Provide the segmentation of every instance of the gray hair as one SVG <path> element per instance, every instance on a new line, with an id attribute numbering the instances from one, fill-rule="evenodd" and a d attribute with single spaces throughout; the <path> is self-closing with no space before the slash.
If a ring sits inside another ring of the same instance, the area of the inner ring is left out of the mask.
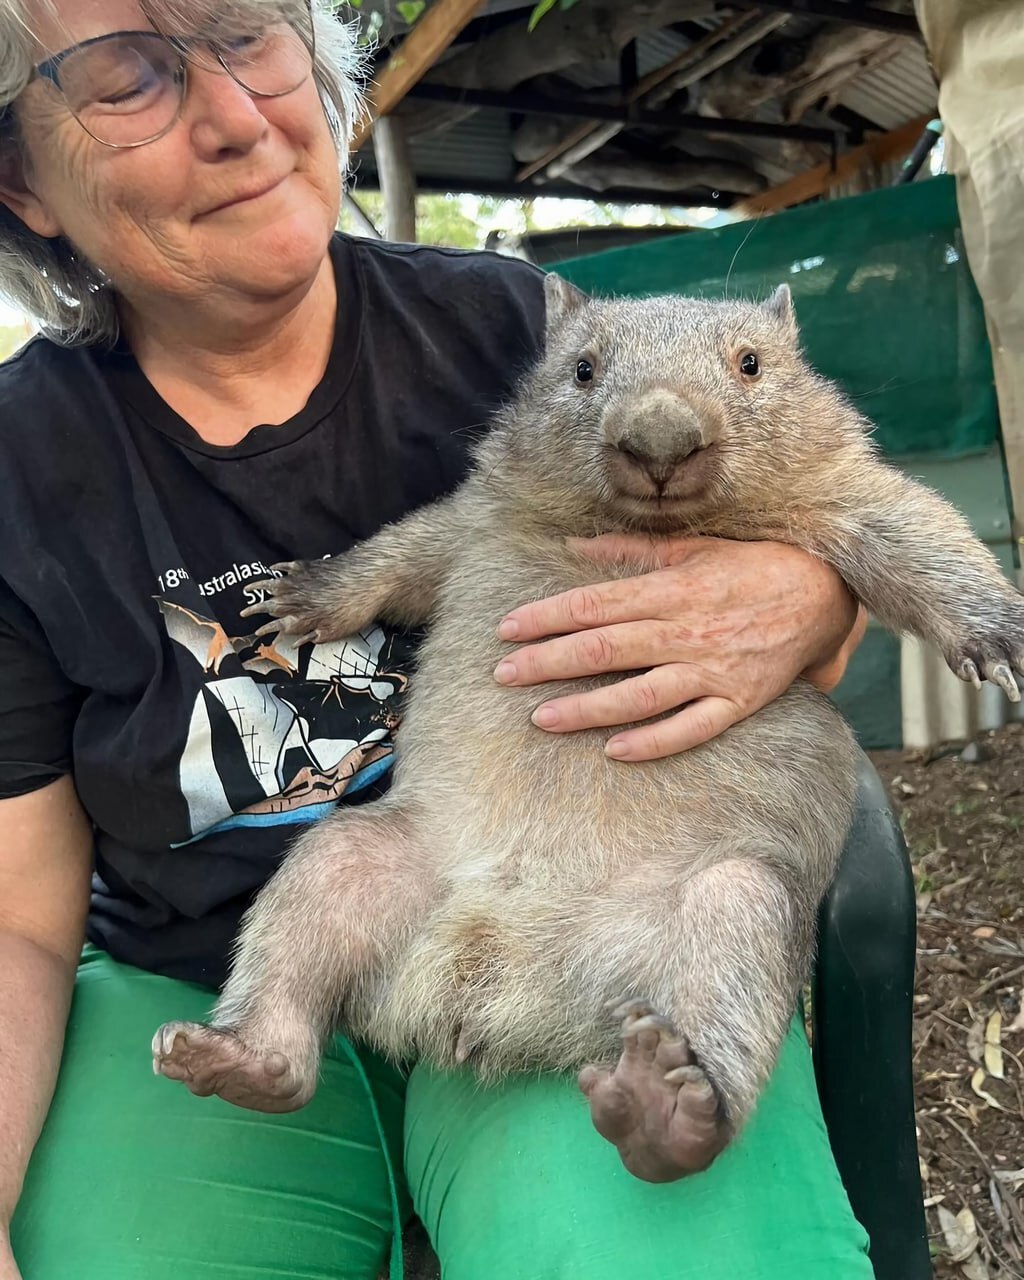
<path id="1" fill-rule="evenodd" d="M 36 235 L 6 207 L 0 204 L 0 296 L 18 310 L 30 316 L 47 336 L 65 345 L 115 342 L 119 331 L 116 297 L 102 273 L 85 260 L 65 237 L 49 238 Z M 314 75 L 323 107 L 335 139 L 342 168 L 346 167 L 352 133 L 363 109 L 360 91 L 362 62 L 356 45 L 357 24 L 341 22 L 336 16 L 337 0 L 311 0 L 316 40 Z M 0 113 L 17 98 L 29 82 L 33 71 L 33 38 L 26 12 L 26 0 L 0 0 Z M 151 0 L 144 8 L 159 11 L 162 21 L 174 22 L 177 0 Z M 233 0 L 236 8 L 256 11 L 280 0 Z M 7 114 L 0 145 L 18 145 L 18 135 Z M 55 0 L 42 0 L 51 7 Z"/>

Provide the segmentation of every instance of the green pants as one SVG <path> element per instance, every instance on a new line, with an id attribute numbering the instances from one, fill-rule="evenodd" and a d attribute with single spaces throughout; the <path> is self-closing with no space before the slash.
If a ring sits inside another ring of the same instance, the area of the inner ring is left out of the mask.
<path id="1" fill-rule="evenodd" d="M 200 1098 L 150 1072 L 149 1038 L 163 1020 L 202 1018 L 212 1002 L 208 991 L 134 970 L 91 951 L 81 965 L 60 1080 L 49 1120 L 34 1156 L 13 1228 L 14 1251 L 27 1280 L 374 1280 L 390 1246 L 394 1202 L 379 1134 L 385 1133 L 396 1172 L 399 1212 L 408 1213 L 406 1185 L 442 1259 L 445 1280 L 788 1280 L 871 1280 L 864 1234 L 852 1216 L 833 1162 L 818 1107 L 806 1044 L 795 1025 L 759 1110 L 741 1139 L 705 1175 L 657 1187 L 636 1181 L 621 1168 L 615 1151 L 592 1130 L 585 1102 L 571 1080 L 518 1078 L 499 1088 L 480 1088 L 468 1074 L 441 1074 L 418 1066 L 408 1078 L 364 1053 L 365 1079 L 340 1046 L 326 1058 L 320 1090 L 307 1108 L 288 1116 L 264 1116 Z"/>

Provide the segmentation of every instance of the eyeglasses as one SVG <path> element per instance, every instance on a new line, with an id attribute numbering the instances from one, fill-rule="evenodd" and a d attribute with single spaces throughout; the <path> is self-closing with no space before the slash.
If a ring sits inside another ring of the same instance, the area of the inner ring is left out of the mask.
<path id="1" fill-rule="evenodd" d="M 60 91 L 71 113 L 97 142 L 116 149 L 136 148 L 165 136 L 179 119 L 185 102 L 189 65 L 227 74 L 254 97 L 281 97 L 296 91 L 311 75 L 315 53 L 314 27 L 308 0 L 272 5 L 266 19 L 258 25 L 222 15 L 214 19 L 200 35 L 172 36 L 153 31 L 119 31 L 87 40 L 52 56 L 34 69 Z"/>

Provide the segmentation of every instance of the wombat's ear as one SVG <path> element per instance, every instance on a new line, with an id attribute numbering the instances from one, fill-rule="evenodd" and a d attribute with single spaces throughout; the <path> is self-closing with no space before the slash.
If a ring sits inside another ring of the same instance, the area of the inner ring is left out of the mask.
<path id="1" fill-rule="evenodd" d="M 553 331 L 565 318 L 585 304 L 588 300 L 587 295 L 555 273 L 547 273 L 544 284 L 546 309 L 546 330 L 549 338 Z"/>
<path id="2" fill-rule="evenodd" d="M 795 338 L 797 334 L 797 325 L 790 287 L 786 284 L 780 284 L 767 302 L 762 305 L 769 314 L 784 330 L 789 337 Z"/>

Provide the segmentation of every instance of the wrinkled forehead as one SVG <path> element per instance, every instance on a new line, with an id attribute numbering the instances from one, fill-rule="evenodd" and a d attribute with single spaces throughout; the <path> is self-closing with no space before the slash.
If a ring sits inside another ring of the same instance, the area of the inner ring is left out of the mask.
<path id="1" fill-rule="evenodd" d="M 262 0 L 27 0 L 25 8 L 30 30 L 43 57 L 52 54 L 85 40 L 117 31 L 161 30 L 167 32 L 196 32 L 235 16 L 242 17 L 264 13 L 271 5 Z"/>

